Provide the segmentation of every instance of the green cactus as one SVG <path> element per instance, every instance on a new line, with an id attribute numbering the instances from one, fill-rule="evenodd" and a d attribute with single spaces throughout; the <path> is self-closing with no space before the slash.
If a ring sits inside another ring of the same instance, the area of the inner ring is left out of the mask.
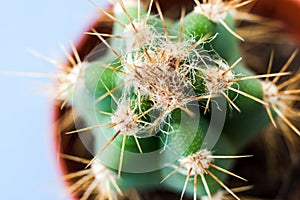
<path id="1" fill-rule="evenodd" d="M 194 10 L 187 14 L 183 9 L 181 19 L 175 22 L 164 17 L 157 2 L 151 1 L 149 6 L 133 0 L 129 1 L 117 2 L 114 8 L 114 17 L 107 15 L 114 20 L 113 32 L 109 41 L 104 39 L 105 34 L 95 32 L 87 33 L 96 36 L 109 51 L 91 62 L 83 61 L 77 69 L 77 78 L 70 92 L 72 98 L 65 98 L 86 125 L 66 134 L 93 135 L 92 144 L 86 144 L 95 157 L 91 160 L 79 160 L 87 165 L 88 169 L 67 176 L 83 176 L 80 183 L 72 185 L 70 191 L 76 193 L 81 184 L 85 190 L 81 199 L 92 197 L 103 199 L 121 199 L 125 190 L 163 188 L 183 194 L 194 195 L 194 199 L 201 198 L 206 196 L 210 199 L 222 189 L 230 193 L 236 200 L 240 198 L 224 184 L 228 174 L 245 181 L 246 179 L 230 172 L 235 158 L 249 157 L 251 155 L 239 155 L 241 151 L 263 128 L 272 123 L 276 126 L 276 118 L 282 119 L 296 134 L 300 135 L 299 131 L 290 121 L 286 112 L 289 108 L 289 101 L 299 93 L 298 89 L 284 90 L 288 85 L 298 82 L 299 75 L 279 85 L 275 84 L 281 76 L 289 75 L 286 69 L 295 57 L 296 51 L 290 58 L 279 73 L 256 75 L 242 61 L 237 41 L 244 39 L 235 33 L 234 17 L 230 14 L 232 10 L 245 4 L 238 1 L 234 3 L 217 0 L 210 0 L 205 3 L 196 2 Z M 150 13 L 153 4 L 158 9 L 158 16 Z M 214 115 L 220 116 L 222 121 L 214 121 Z M 64 155 L 69 160 L 75 158 Z M 222 133 L 217 132 L 221 126 Z M 225 101 L 225 106 L 221 103 Z"/>

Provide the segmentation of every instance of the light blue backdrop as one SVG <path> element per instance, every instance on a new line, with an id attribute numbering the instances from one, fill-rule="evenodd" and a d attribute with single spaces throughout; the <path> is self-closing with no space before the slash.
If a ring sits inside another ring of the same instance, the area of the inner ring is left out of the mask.
<path id="1" fill-rule="evenodd" d="M 51 114 L 51 100 L 43 93 L 38 90 L 50 82 L 46 80 L 11 76 L 5 76 L 0 73 L 0 123 L 1 127 L 0 158 L 1 162 L 0 199 L 7 200 L 27 199 L 30 200 L 44 200 L 67 199 L 60 180 L 57 166 L 55 166 L 55 157 L 53 152 Z M 30 54 L 26 49 L 33 49 L 43 54 L 56 59 L 63 59 L 63 54 L 59 47 L 59 42 L 69 48 L 69 43 L 71 39 L 76 40 L 80 32 L 83 31 L 88 24 L 90 19 L 97 15 L 95 7 L 86 0 L 49 0 L 39 1 L 35 0 L 17 1 L 2 1 L 0 8 L 0 70 L 36 72 L 53 72 L 55 67 L 45 61 Z M 98 0 L 97 4 L 104 3 Z"/>

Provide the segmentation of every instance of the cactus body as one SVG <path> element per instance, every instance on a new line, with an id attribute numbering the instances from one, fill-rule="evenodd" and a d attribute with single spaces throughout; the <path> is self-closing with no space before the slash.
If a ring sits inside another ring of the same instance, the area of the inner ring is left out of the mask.
<path id="1" fill-rule="evenodd" d="M 235 159 L 249 156 L 236 156 L 258 133 L 270 123 L 270 115 L 264 108 L 271 108 L 273 119 L 280 115 L 281 104 L 267 98 L 266 88 L 260 77 L 279 77 L 287 74 L 283 71 L 279 74 L 256 76 L 246 65 L 241 58 L 238 42 L 242 38 L 236 34 L 234 20 L 228 8 L 240 6 L 216 0 L 212 0 L 202 4 L 197 1 L 195 9 L 186 15 L 182 12 L 181 19 L 174 22 L 165 18 L 160 10 L 159 4 L 155 2 L 158 14 L 152 16 L 150 8 L 142 4 L 139 8 L 139 1 L 119 1 L 114 8 L 113 29 L 110 41 L 104 39 L 102 34 L 95 31 L 89 34 L 95 35 L 109 51 L 90 62 L 86 62 L 81 70 L 81 78 L 76 83 L 72 106 L 86 125 L 68 133 L 79 133 L 84 141 L 84 134 L 91 134 L 94 140 L 86 146 L 95 157 L 89 162 L 87 166 L 98 166 L 98 162 L 111 173 L 113 199 L 119 198 L 121 192 L 130 189 L 150 189 L 162 187 L 176 191 L 194 195 L 194 199 L 206 196 L 210 197 L 222 189 L 227 190 L 234 198 L 239 199 L 224 183 L 229 175 L 246 180 L 230 172 Z M 217 112 L 219 116 L 223 116 L 223 124 L 213 120 Z M 102 192 L 101 197 L 106 199 L 110 193 Z M 226 101 L 225 106 L 219 103 L 218 97 Z M 219 126 L 225 127 L 217 134 Z M 215 138 L 214 145 L 208 138 Z M 284 122 L 290 122 L 282 116 Z M 293 130 L 298 133 L 297 129 L 292 126 Z"/>

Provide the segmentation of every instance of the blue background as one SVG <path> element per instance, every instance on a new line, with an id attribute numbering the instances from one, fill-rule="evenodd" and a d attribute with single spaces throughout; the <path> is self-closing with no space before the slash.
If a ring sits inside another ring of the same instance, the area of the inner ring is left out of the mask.
<path id="1" fill-rule="evenodd" d="M 1 1 L 0 12 L 0 55 L 1 59 L 0 66 L 0 88 L 1 92 L 0 97 L 0 108 L 1 112 L 0 119 L 1 130 L 0 155 L 1 162 L 0 199 L 18 199 L 43 200 L 68 199 L 61 182 L 57 167 L 55 163 L 55 157 L 52 138 L 52 102 L 46 92 L 41 92 L 39 89 L 52 83 L 48 80 L 4 75 L 3 70 L 16 71 L 52 73 L 56 67 L 45 61 L 30 54 L 26 49 L 32 49 L 42 54 L 58 60 L 64 59 L 63 54 L 58 45 L 62 44 L 69 49 L 70 45 L 70 39 L 76 41 L 81 32 L 85 30 L 91 19 L 98 15 L 95 7 L 86 0 L 75 1 L 69 0 L 47 0 L 41 1 L 33 0 L 19 1 L 13 0 L 11 1 Z M 103 1 L 95 1 L 100 5 Z"/>

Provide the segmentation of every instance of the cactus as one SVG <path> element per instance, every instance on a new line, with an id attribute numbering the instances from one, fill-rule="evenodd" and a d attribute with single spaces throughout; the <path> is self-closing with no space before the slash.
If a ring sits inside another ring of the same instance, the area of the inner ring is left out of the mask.
<path id="1" fill-rule="evenodd" d="M 63 158 L 80 162 L 86 165 L 86 169 L 67 175 L 67 179 L 80 178 L 68 188 L 71 193 L 79 195 L 81 200 L 90 198 L 99 199 L 121 199 L 134 193 L 135 189 L 146 189 L 163 188 L 181 193 L 181 199 L 186 195 L 192 195 L 195 200 L 200 198 L 221 199 L 225 190 L 236 199 L 240 199 L 234 191 L 224 184 L 229 175 L 246 182 L 246 177 L 242 177 L 230 171 L 236 158 L 246 159 L 252 155 L 240 155 L 243 148 L 252 141 L 260 131 L 271 123 L 276 127 L 280 126 L 277 120 L 283 121 L 286 126 L 300 136 L 300 132 L 291 121 L 300 115 L 291 107 L 298 99 L 299 89 L 289 87 L 297 84 L 300 78 L 298 74 L 284 82 L 277 84 L 281 77 L 292 75 L 286 71 L 298 52 L 296 50 L 278 73 L 271 73 L 273 55 L 272 53 L 266 74 L 257 75 L 247 67 L 243 61 L 237 42 L 245 40 L 235 32 L 234 10 L 250 2 L 234 1 L 208 0 L 202 3 L 196 0 L 194 10 L 188 13 L 182 8 L 180 20 L 173 21 L 165 17 L 158 2 L 151 0 L 149 4 L 135 0 L 120 0 L 115 3 L 112 15 L 97 7 L 114 22 L 112 34 L 100 33 L 95 30 L 85 33 L 98 38 L 101 43 L 100 52 L 94 50 L 87 59 L 81 61 L 74 45 L 73 50 L 75 60 L 69 56 L 73 69 L 66 71 L 59 85 L 58 99 L 63 99 L 62 106 L 71 105 L 76 117 L 82 119 L 85 123 L 76 123 L 76 129 L 65 134 L 79 134 L 86 148 L 95 156 L 90 160 L 62 154 Z M 154 5 L 158 11 L 157 15 L 150 13 Z M 92 137 L 92 141 L 86 139 L 88 134 Z"/>

